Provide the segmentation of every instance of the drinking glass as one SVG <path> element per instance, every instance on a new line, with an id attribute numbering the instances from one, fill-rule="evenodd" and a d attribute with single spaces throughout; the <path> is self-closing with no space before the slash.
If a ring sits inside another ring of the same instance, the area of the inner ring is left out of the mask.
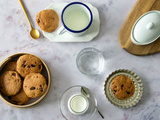
<path id="1" fill-rule="evenodd" d="M 85 48 L 80 51 L 77 56 L 76 61 L 77 66 L 80 72 L 87 75 L 96 75 L 101 73 L 103 69 L 105 61 L 101 51 L 98 50 L 92 47 L 87 47 L 89 48 Z"/>

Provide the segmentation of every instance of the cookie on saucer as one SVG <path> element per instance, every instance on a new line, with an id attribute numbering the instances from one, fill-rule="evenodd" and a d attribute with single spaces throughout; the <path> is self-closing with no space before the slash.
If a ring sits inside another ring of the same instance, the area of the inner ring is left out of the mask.
<path id="1" fill-rule="evenodd" d="M 24 55 L 20 56 L 18 60 L 17 61 L 17 72 L 23 77 L 24 77 L 30 73 L 41 73 L 42 69 L 42 64 L 40 60 L 40 59 L 33 55 L 27 54 L 28 55 Z"/>
<path id="2" fill-rule="evenodd" d="M 47 88 L 47 83 L 45 78 L 42 74 L 38 73 L 30 73 L 30 74 L 26 76 L 24 80 L 23 87 L 24 91 L 28 97 L 33 98 L 39 97 L 43 95 L 45 92 Z"/>
<path id="3" fill-rule="evenodd" d="M 12 96 L 18 93 L 20 90 L 22 86 L 22 82 L 21 78 L 17 72 L 15 71 L 6 71 L 1 75 L 0 80 L 0 88 L 1 92 L 8 96 Z"/>
<path id="4" fill-rule="evenodd" d="M 30 98 L 26 95 L 23 89 L 24 88 L 22 88 L 19 93 L 13 96 L 12 95 L 10 102 L 11 100 L 11 103 L 18 105 L 22 105 L 28 102 Z"/>
<path id="5" fill-rule="evenodd" d="M 111 89 L 115 97 L 121 100 L 125 100 L 129 98 L 134 94 L 135 90 L 135 86 L 133 81 L 128 77 L 124 75 L 120 75 L 118 76 L 117 76 L 112 80 L 111 85 Z"/>
<path id="6" fill-rule="evenodd" d="M 38 13 L 36 17 L 36 22 L 39 27 L 44 31 L 47 32 L 51 32 L 55 31 L 58 27 L 59 23 L 59 17 L 57 13 L 53 10 L 51 9 L 46 9 L 48 10 L 43 10 Z"/>

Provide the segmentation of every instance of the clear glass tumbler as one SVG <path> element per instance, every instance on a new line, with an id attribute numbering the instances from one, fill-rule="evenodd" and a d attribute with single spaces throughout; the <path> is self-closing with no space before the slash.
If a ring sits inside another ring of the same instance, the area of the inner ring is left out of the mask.
<path id="1" fill-rule="evenodd" d="M 81 73 L 82 72 L 83 74 L 90 75 L 96 75 L 102 72 L 104 65 L 105 61 L 101 51 L 98 50 L 94 48 L 90 47 L 86 48 L 85 48 L 80 51 L 77 56 L 76 61 L 77 66 Z"/>

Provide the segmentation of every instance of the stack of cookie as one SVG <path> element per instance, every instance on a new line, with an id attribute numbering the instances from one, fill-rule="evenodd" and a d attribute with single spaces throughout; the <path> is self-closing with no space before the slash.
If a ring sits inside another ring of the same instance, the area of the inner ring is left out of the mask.
<path id="1" fill-rule="evenodd" d="M 18 105 L 22 105 L 28 102 L 30 98 L 36 98 L 42 96 L 45 92 L 47 88 L 47 82 L 44 76 L 41 74 L 43 66 L 42 68 L 42 65 L 41 60 L 35 56 L 33 55 L 27 54 L 19 57 L 17 61 L 11 61 L 6 64 L 3 70 L 3 72 L 1 76 L 0 77 L 0 91 L 9 98 L 11 103 Z"/>

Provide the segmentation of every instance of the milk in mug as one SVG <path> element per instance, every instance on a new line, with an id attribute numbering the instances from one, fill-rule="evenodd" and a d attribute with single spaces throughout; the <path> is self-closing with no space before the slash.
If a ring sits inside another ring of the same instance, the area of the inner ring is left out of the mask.
<path id="1" fill-rule="evenodd" d="M 71 13 L 69 14 L 64 18 L 65 20 L 64 21 L 67 27 L 71 29 L 71 30 L 75 30 L 76 31 L 84 29 L 89 24 L 89 20 L 88 16 L 85 12 L 79 11 L 71 11 L 73 12 L 69 12 Z"/>

